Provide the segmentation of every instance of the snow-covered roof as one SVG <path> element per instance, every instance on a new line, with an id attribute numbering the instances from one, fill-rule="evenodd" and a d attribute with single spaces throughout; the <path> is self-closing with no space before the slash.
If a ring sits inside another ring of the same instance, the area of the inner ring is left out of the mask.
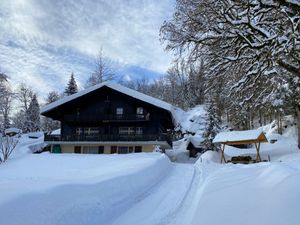
<path id="1" fill-rule="evenodd" d="M 61 133 L 61 129 L 55 129 L 57 130 L 53 130 L 51 133 L 51 135 L 60 135 Z"/>
<path id="2" fill-rule="evenodd" d="M 129 96 L 135 98 L 153 105 L 171 112 L 175 120 L 178 121 L 178 111 L 184 111 L 166 102 L 150 96 L 144 94 L 137 91 L 113 82 L 104 82 L 99 84 L 98 84 L 79 92 L 69 96 L 67 96 L 54 102 L 49 104 L 42 107 L 41 112 L 42 114 L 52 110 L 57 107 L 71 101 L 80 97 L 96 90 L 105 86 Z"/>
<path id="3" fill-rule="evenodd" d="M 13 128 L 9 128 L 5 129 L 4 133 L 6 134 L 13 133 L 22 133 L 22 130 L 17 128 L 11 127 Z"/>
<path id="4" fill-rule="evenodd" d="M 262 142 L 267 142 L 267 140 L 264 134 L 261 130 L 247 130 L 243 131 L 235 131 L 225 132 L 221 132 L 217 134 L 213 141 L 213 143 L 217 143 L 236 142 L 249 141 L 258 140 Z"/>

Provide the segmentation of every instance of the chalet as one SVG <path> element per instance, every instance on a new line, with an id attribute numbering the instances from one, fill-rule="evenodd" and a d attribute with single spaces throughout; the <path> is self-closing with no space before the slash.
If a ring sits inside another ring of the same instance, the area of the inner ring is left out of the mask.
<path id="1" fill-rule="evenodd" d="M 61 122 L 61 133 L 53 135 L 45 135 L 45 142 L 51 146 L 51 151 L 59 153 L 92 153 L 96 154 L 107 153 L 107 154 L 114 153 L 148 152 L 153 150 L 154 146 L 158 145 L 163 149 L 170 148 L 172 144 L 172 137 L 170 134 L 174 127 L 176 119 L 176 111 L 181 110 L 165 102 L 112 82 L 104 82 L 49 104 L 45 106 L 41 109 L 41 114 L 45 116 Z"/>

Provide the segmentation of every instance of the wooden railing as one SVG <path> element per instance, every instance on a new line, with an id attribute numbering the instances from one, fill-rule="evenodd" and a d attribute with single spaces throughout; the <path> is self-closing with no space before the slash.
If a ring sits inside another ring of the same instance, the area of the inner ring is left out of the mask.
<path id="1" fill-rule="evenodd" d="M 167 141 L 168 139 L 169 138 L 165 135 L 161 134 L 152 134 L 132 135 L 124 135 L 116 134 L 108 135 L 103 134 L 99 135 L 62 135 L 64 136 L 58 135 L 45 135 L 44 141 L 49 141 L 68 142 L 81 141 Z"/>

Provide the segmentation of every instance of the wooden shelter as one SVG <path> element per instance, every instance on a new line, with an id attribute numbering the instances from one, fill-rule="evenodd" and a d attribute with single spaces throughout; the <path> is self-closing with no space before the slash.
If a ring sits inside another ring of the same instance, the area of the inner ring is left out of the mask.
<path id="1" fill-rule="evenodd" d="M 225 149 L 225 145 L 243 145 L 254 144 L 256 148 L 256 161 L 259 162 L 261 161 L 260 152 L 260 143 L 267 142 L 269 142 L 268 141 L 265 135 L 262 131 L 256 130 L 247 130 L 245 131 L 238 131 L 222 132 L 216 135 L 215 139 L 214 137 L 213 143 L 219 143 L 222 145 L 221 148 L 221 163 L 226 161 L 224 154 Z"/>

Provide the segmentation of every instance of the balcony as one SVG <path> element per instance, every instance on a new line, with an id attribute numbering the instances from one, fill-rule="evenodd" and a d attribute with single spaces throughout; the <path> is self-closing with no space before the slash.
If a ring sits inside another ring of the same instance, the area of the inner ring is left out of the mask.
<path id="1" fill-rule="evenodd" d="M 126 122 L 145 121 L 149 121 L 150 119 L 150 115 L 136 114 L 125 114 L 121 115 L 111 114 L 105 114 L 101 115 L 78 115 L 80 116 L 72 115 L 65 115 L 64 117 L 64 121 L 69 122 L 100 122 L 98 121 L 107 122 Z"/>
<path id="2" fill-rule="evenodd" d="M 132 135 L 126 135 L 114 134 L 110 135 L 102 134 L 100 135 L 62 135 L 64 136 L 58 135 L 45 135 L 45 136 L 44 140 L 50 142 L 99 142 L 128 141 L 128 142 L 135 141 L 168 141 L 168 137 L 166 135 L 160 134 L 152 134 Z"/>

